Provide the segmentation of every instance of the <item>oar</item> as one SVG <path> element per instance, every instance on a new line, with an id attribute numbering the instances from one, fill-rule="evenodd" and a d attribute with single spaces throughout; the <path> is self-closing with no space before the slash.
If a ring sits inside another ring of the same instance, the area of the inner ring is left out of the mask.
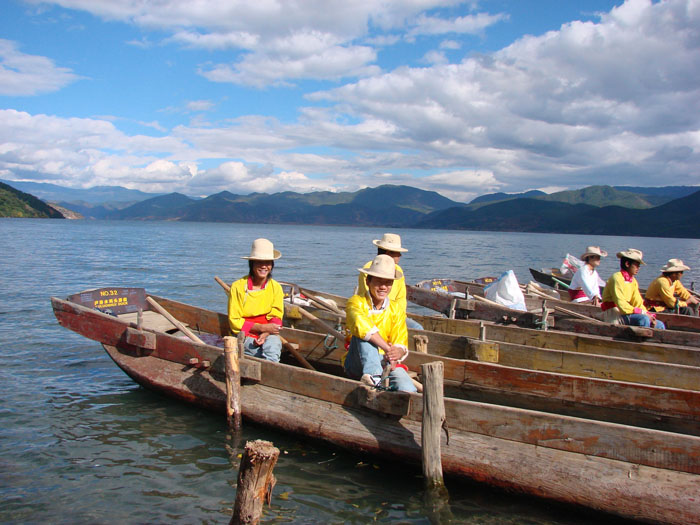
<path id="1" fill-rule="evenodd" d="M 146 299 L 148 303 L 152 306 L 162 315 L 189 338 L 196 343 L 201 344 L 206 344 L 202 341 L 192 332 L 183 324 L 168 312 L 162 306 L 149 296 Z"/>
<path id="2" fill-rule="evenodd" d="M 305 358 L 299 351 L 297 345 L 288 341 L 280 335 L 279 336 L 281 341 L 284 347 L 306 368 L 312 370 L 316 370 Z M 228 293 L 230 292 L 230 287 L 219 278 L 216 275 L 214 278 L 216 282 L 220 284 L 224 290 Z"/>

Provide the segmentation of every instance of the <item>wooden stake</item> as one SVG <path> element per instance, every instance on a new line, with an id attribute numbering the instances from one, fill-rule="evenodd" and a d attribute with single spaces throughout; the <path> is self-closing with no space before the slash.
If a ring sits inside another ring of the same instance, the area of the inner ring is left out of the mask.
<path id="1" fill-rule="evenodd" d="M 441 432 L 445 417 L 443 386 L 444 369 L 441 361 L 421 364 L 421 372 L 424 391 L 423 395 L 422 434 L 422 467 L 426 489 L 432 489 L 444 487 L 441 459 Z"/>
<path id="2" fill-rule="evenodd" d="M 279 456 L 279 451 L 270 441 L 257 440 L 246 443 L 239 470 L 237 485 L 237 494 L 232 517 L 228 525 L 237 525 L 241 524 L 252 525 L 259 523 L 261 517 L 264 502 L 270 503 L 272 490 L 276 482 L 273 470 Z"/>
<path id="3" fill-rule="evenodd" d="M 192 332 L 183 324 L 174 317 L 172 315 L 153 299 L 149 296 L 147 296 L 146 299 L 148 303 L 156 309 L 156 311 L 165 317 L 177 328 L 182 332 L 189 338 L 196 343 L 201 344 L 206 344 L 202 341 Z"/>
<path id="4" fill-rule="evenodd" d="M 428 352 L 428 346 L 429 340 L 427 336 L 423 335 L 417 335 L 417 334 L 413 336 L 414 342 L 414 347 L 416 352 L 427 354 Z"/>
<path id="5" fill-rule="evenodd" d="M 241 429 L 241 378 L 239 362 L 239 353 L 237 339 L 230 336 L 224 337 L 224 348 L 226 379 L 226 407 L 227 419 L 229 426 L 235 430 Z M 238 338 L 245 337 L 244 332 L 240 332 Z"/>

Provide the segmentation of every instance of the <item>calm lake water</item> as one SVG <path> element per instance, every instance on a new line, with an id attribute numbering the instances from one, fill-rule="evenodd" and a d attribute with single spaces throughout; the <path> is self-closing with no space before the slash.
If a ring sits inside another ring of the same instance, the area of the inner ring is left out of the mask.
<path id="1" fill-rule="evenodd" d="M 377 252 L 371 241 L 380 237 L 385 229 L 300 226 L 154 222 L 125 222 L 0 219 L 0 487 L 0 522 L 103 523 L 228 523 L 235 495 L 238 455 L 246 439 L 270 439 L 282 452 L 275 473 L 279 481 L 264 516 L 265 523 L 430 523 L 430 513 L 423 507 L 419 469 L 370 457 L 358 456 L 297 437 L 246 424 L 240 443 L 230 441 L 223 416 L 170 401 L 137 386 L 113 364 L 99 345 L 60 327 L 52 314 L 49 296 L 63 297 L 85 289 L 107 286 L 143 286 L 151 293 L 220 311 L 226 310 L 225 295 L 212 278 L 216 275 L 229 282 L 245 273 L 251 240 L 264 235 L 284 254 L 274 270 L 275 278 L 346 295 L 354 289 L 358 268 Z M 475 278 L 513 269 L 521 283 L 529 280 L 528 267 L 558 266 L 567 251 L 578 256 L 588 244 L 599 244 L 613 255 L 604 260 L 600 273 L 605 278 L 616 268 L 615 251 L 631 247 L 643 250 L 648 263 L 638 279 L 645 286 L 669 257 L 679 257 L 692 267 L 683 280 L 700 282 L 700 240 L 409 230 L 396 230 L 409 250 L 401 262 L 410 282 L 432 277 Z M 447 478 L 454 524 L 552 524 L 617 523 L 621 520 L 530 498 L 515 496 L 461 480 Z"/>

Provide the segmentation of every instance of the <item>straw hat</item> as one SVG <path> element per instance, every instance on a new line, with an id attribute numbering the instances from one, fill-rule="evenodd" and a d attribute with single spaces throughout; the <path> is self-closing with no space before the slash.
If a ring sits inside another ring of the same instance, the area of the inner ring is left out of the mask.
<path id="1" fill-rule="evenodd" d="M 373 260 L 369 268 L 359 268 L 358 271 L 364 274 L 384 279 L 389 279 L 394 280 L 402 278 L 403 276 L 402 272 L 396 268 L 393 258 L 387 255 L 383 254 L 381 255 L 377 255 Z"/>
<path id="2" fill-rule="evenodd" d="M 253 241 L 250 255 L 241 257 L 243 259 L 259 261 L 266 261 L 279 259 L 282 255 L 279 251 L 274 249 L 272 242 L 264 238 L 259 238 Z"/>
<path id="3" fill-rule="evenodd" d="M 588 246 L 585 251 L 581 256 L 580 259 L 585 260 L 586 257 L 596 255 L 601 257 L 607 257 L 608 253 L 597 246 Z"/>
<path id="4" fill-rule="evenodd" d="M 691 269 L 684 264 L 682 260 L 673 258 L 674 259 L 669 259 L 667 263 L 661 268 L 661 272 L 663 273 L 682 272 Z"/>
<path id="5" fill-rule="evenodd" d="M 619 258 L 626 258 L 631 260 L 636 261 L 643 265 L 647 264 L 642 259 L 643 255 L 642 251 L 635 249 L 628 249 L 615 254 Z"/>
<path id="6" fill-rule="evenodd" d="M 401 239 L 399 235 L 390 233 L 385 233 L 381 240 L 373 240 L 373 244 L 380 248 L 388 251 L 397 252 L 405 252 L 409 251 L 401 246 Z"/>

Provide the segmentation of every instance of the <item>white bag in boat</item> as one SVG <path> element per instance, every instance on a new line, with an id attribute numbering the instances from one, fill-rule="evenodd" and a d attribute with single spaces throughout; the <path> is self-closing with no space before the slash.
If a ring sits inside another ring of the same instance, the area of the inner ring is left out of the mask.
<path id="1" fill-rule="evenodd" d="M 525 300 L 523 293 L 519 286 L 516 276 L 511 269 L 504 273 L 495 281 L 484 288 L 484 293 L 486 298 L 497 303 L 510 308 L 523 311 L 527 311 Z"/>
<path id="2" fill-rule="evenodd" d="M 583 266 L 584 262 L 579 259 L 571 254 L 567 253 L 561 265 L 560 270 L 561 275 L 568 278 L 572 278 L 574 274 Z"/>

